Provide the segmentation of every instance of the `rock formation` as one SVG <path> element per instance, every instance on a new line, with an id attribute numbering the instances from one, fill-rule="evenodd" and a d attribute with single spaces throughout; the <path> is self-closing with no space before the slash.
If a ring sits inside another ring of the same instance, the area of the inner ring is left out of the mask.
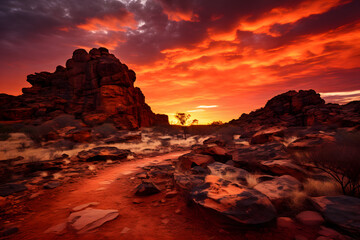
<path id="1" fill-rule="evenodd" d="M 246 126 L 249 130 L 250 127 L 268 126 L 310 126 L 318 124 L 330 126 L 332 125 L 338 127 L 352 127 L 360 124 L 360 101 L 354 101 L 345 105 L 333 104 L 325 104 L 325 101 L 313 90 L 300 90 L 299 92 L 295 91 L 289 91 L 274 97 L 268 101 L 264 108 L 259 109 L 248 114 L 243 114 L 239 119 L 229 122 L 233 124 Z"/>
<path id="2" fill-rule="evenodd" d="M 136 76 L 135 72 L 122 63 L 112 54 L 106 48 L 94 48 L 89 53 L 83 49 L 78 49 L 74 51 L 71 59 L 67 60 L 66 67 L 58 66 L 54 73 L 45 72 L 37 73 L 28 76 L 27 80 L 33 87 L 23 89 L 23 94 L 17 97 L 4 94 L 0 94 L 0 120 L 7 121 L 34 119 L 48 120 L 64 113 L 72 114 L 81 119 L 88 125 L 94 125 L 101 124 L 105 122 L 112 122 L 118 127 L 124 129 L 133 129 L 141 127 L 147 127 L 158 124 L 168 124 L 168 117 L 165 115 L 154 114 L 151 109 L 145 102 L 145 97 L 139 88 L 134 86 Z"/>

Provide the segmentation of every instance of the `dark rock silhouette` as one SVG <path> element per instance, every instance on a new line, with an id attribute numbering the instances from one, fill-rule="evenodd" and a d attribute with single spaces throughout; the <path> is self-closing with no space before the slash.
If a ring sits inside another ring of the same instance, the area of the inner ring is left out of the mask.
<path id="1" fill-rule="evenodd" d="M 88 125 L 96 125 L 111 121 L 118 127 L 124 129 L 133 129 L 141 127 L 147 127 L 159 124 L 168 124 L 168 118 L 166 115 L 154 114 L 151 109 L 145 102 L 145 97 L 139 88 L 134 86 L 136 76 L 135 72 L 122 63 L 112 54 L 106 48 L 94 48 L 88 53 L 83 49 L 78 49 L 74 51 L 71 59 L 67 60 L 66 67 L 58 66 L 54 73 L 44 72 L 32 74 L 27 77 L 27 80 L 33 87 L 23 89 L 23 94 L 17 97 L 4 94 L 0 94 L 0 120 L 7 121 L 34 119 L 48 120 L 65 113 L 72 114 L 81 119 Z"/>
<path id="2" fill-rule="evenodd" d="M 306 126 L 321 125 L 341 127 L 353 127 L 360 124 L 360 101 L 354 101 L 344 105 L 326 103 L 315 90 L 300 90 L 299 92 L 292 90 L 274 97 L 267 102 L 264 108 L 259 109 L 248 114 L 242 114 L 239 119 L 230 121 L 231 124 L 241 125 L 245 126 L 249 129 L 264 126 L 284 126 L 288 127 L 293 126 Z"/>

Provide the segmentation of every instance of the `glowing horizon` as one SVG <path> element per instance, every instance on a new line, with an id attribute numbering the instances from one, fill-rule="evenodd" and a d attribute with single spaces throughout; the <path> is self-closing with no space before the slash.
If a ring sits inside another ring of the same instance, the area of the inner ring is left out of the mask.
<path id="1" fill-rule="evenodd" d="M 76 48 L 90 49 L 101 46 L 107 47 L 117 57 L 137 73 L 135 85 L 141 88 L 148 103 L 154 112 L 168 114 L 171 122 L 175 120 L 173 116 L 176 112 L 185 112 L 191 114 L 191 119 L 198 119 L 200 124 L 207 124 L 216 121 L 226 122 L 265 105 L 266 101 L 278 94 L 291 90 L 313 89 L 321 94 L 327 102 L 343 103 L 360 99 L 360 5 L 359 1 L 343 0 L 304 0 L 295 2 L 284 1 L 265 1 L 257 0 L 253 3 L 231 0 L 226 2 L 220 1 L 172 1 L 158 0 L 136 1 L 94 1 L 86 0 L 85 4 L 66 0 L 49 5 L 45 0 L 30 4 L 16 0 L 11 2 L 0 3 L 3 13 L 0 17 L 2 38 L 0 45 L 2 53 L 0 60 L 0 92 L 15 95 L 21 94 L 21 88 L 30 86 L 26 81 L 26 75 L 41 71 L 54 71 L 57 65 L 63 65 Z"/>

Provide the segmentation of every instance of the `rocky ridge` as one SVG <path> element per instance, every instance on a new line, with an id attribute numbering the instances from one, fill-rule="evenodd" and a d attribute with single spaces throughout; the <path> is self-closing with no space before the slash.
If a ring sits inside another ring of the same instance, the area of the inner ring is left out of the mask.
<path id="1" fill-rule="evenodd" d="M 360 101 L 354 101 L 344 105 L 329 103 L 326 104 L 319 94 L 312 90 L 300 90 L 299 92 L 292 90 L 274 97 L 268 101 L 264 107 L 247 114 L 242 114 L 240 118 L 229 122 L 232 124 L 246 126 L 247 129 L 254 129 L 263 126 L 271 127 L 276 126 L 283 126 L 287 127 L 300 126 L 305 126 L 324 125 L 338 127 L 352 127 L 360 125 Z"/>
<path id="2" fill-rule="evenodd" d="M 116 127 L 123 129 L 134 129 L 142 127 L 147 127 L 159 124 L 168 124 L 168 118 L 166 115 L 154 114 L 151 109 L 145 102 L 145 98 L 139 87 L 134 87 L 136 76 L 134 71 L 130 69 L 105 48 L 93 48 L 89 53 L 83 49 L 78 49 L 74 51 L 71 59 L 67 60 L 66 67 L 58 66 L 54 73 L 46 72 L 35 73 L 27 76 L 27 80 L 33 87 L 22 89 L 23 94 L 19 96 L 13 96 L 5 94 L 0 94 L 0 121 L 41 120 L 46 121 L 63 114 L 71 114 L 83 120 L 85 124 L 92 126 L 101 124 L 105 122 L 113 122 Z"/>

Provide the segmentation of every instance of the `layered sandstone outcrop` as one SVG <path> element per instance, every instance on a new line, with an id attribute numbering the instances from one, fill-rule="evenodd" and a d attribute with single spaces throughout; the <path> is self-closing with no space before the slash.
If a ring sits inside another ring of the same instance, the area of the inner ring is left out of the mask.
<path id="1" fill-rule="evenodd" d="M 0 120 L 5 121 L 36 119 L 48 120 L 65 113 L 72 114 L 81 119 L 88 125 L 94 125 L 101 124 L 105 122 L 112 122 L 118 127 L 124 129 L 133 129 L 141 127 L 147 127 L 159 124 L 168 124 L 168 118 L 166 115 L 154 114 L 151 109 L 145 102 L 145 97 L 139 88 L 133 86 L 137 76 L 134 71 L 130 69 L 105 48 L 93 48 L 89 53 L 83 49 L 79 49 L 75 50 L 71 59 L 67 60 L 66 67 L 58 66 L 54 73 L 45 72 L 37 73 L 28 76 L 27 80 L 33 87 L 23 89 L 23 94 L 17 97 L 4 94 L 0 94 Z"/>

